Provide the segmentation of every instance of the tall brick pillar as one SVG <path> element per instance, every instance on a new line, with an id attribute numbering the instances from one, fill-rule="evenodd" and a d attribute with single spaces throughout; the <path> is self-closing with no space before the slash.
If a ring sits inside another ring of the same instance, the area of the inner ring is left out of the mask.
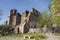
<path id="1" fill-rule="evenodd" d="M 16 24 L 16 17 L 17 15 L 16 14 L 17 10 L 15 9 L 11 9 L 10 14 L 9 26 L 10 25 L 11 25 L 15 26 Z"/>

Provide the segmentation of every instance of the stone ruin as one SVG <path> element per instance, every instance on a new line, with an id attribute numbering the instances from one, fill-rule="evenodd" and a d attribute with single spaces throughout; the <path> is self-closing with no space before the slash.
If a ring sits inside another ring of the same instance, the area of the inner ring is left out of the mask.
<path id="1" fill-rule="evenodd" d="M 27 10 L 21 14 L 16 11 L 18 10 L 14 9 L 11 9 L 10 12 L 10 17 L 9 15 L 7 22 L 6 20 L 6 25 L 12 25 L 14 28 L 14 32 L 17 33 L 28 33 L 30 28 L 36 28 L 36 24 L 39 18 L 38 19 L 39 13 L 40 12 L 35 9 L 33 7 L 31 11 L 29 11 Z"/>

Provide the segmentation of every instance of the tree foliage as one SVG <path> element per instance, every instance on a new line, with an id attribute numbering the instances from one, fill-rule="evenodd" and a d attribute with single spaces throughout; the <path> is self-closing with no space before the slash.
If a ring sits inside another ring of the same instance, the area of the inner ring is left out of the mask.
<path id="1" fill-rule="evenodd" d="M 52 22 L 58 24 L 60 24 L 60 0 L 56 1 L 58 0 L 51 0 L 51 4 L 50 8 L 52 16 Z"/>
<path id="2" fill-rule="evenodd" d="M 50 22 L 51 22 L 51 14 L 49 10 L 46 10 L 42 11 L 39 15 L 39 21 L 37 23 L 37 27 L 42 27 L 45 23 Z"/>
<path id="3" fill-rule="evenodd" d="M 10 25 L 1 25 L 0 28 L 0 34 L 4 35 L 3 36 L 7 34 L 13 33 L 14 29 L 15 28 Z"/>

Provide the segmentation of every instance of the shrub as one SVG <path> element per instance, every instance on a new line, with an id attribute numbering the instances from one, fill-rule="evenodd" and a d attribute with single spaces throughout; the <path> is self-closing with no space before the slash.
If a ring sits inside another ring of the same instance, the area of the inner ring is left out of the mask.
<path id="1" fill-rule="evenodd" d="M 0 31 L 2 32 L 0 32 L 2 36 L 4 36 L 8 34 L 13 33 L 14 29 L 11 25 L 1 25 L 0 27 Z"/>

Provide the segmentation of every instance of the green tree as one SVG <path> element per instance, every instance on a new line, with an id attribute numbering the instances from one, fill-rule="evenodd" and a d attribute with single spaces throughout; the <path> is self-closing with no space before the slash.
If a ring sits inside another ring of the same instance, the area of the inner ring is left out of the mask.
<path id="1" fill-rule="evenodd" d="M 51 12 L 52 16 L 51 14 L 52 18 L 52 22 L 58 24 L 60 24 L 60 0 L 56 1 L 58 0 L 51 0 L 51 3 L 50 8 Z"/>
<path id="2" fill-rule="evenodd" d="M 49 22 L 51 22 L 51 14 L 49 10 L 46 10 L 42 11 L 39 15 L 39 21 L 37 23 L 37 27 L 40 27 L 45 26 L 43 25 Z"/>
<path id="3" fill-rule="evenodd" d="M 13 27 L 10 25 L 0 25 L 0 35 L 1 33 L 3 37 L 4 36 L 7 34 L 11 34 L 14 33 L 14 27 Z"/>

